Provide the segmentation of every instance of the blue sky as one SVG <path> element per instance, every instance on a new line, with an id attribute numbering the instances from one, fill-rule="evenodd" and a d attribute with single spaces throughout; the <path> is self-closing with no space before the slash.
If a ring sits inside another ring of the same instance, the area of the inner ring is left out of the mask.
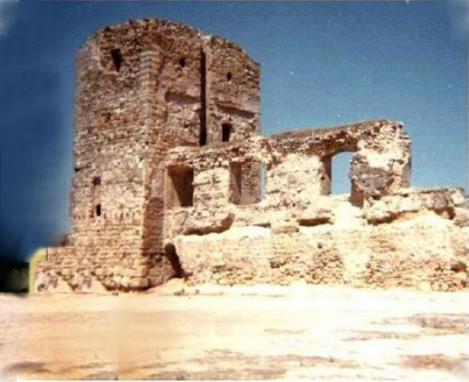
<path id="1" fill-rule="evenodd" d="M 165 18 L 186 23 L 207 32 L 231 39 L 243 47 L 262 67 L 261 92 L 262 130 L 267 134 L 298 128 L 331 126 L 368 119 L 385 118 L 403 121 L 413 141 L 413 185 L 425 187 L 455 186 L 468 187 L 467 59 L 465 44 L 453 38 L 447 4 L 439 1 L 404 2 L 263 2 L 259 3 L 201 2 L 97 2 L 19 1 L 0 8 L 0 240 L 11 240 L 20 236 L 23 255 L 68 228 L 68 198 L 72 167 L 74 53 L 89 35 L 101 27 L 134 18 Z M 348 192 L 346 156 L 335 163 L 335 192 Z"/>

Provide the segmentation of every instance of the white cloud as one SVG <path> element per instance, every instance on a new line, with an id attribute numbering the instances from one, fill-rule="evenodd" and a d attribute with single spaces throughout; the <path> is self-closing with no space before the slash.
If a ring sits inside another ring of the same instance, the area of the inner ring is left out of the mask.
<path id="1" fill-rule="evenodd" d="M 0 0 L 0 36 L 5 35 L 13 20 L 14 13 L 18 2 L 18 0 Z"/>

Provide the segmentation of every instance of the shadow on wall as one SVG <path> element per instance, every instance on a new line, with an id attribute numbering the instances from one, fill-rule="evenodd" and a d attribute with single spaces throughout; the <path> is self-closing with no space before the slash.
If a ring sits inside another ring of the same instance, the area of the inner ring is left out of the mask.
<path id="1" fill-rule="evenodd" d="M 18 262 L 1 260 L 0 263 L 0 293 L 15 293 L 24 294 L 28 293 L 29 289 L 29 263 L 25 262 Z"/>
<path id="2" fill-rule="evenodd" d="M 22 256 L 26 249 L 31 243 L 23 236 L 13 234 L 7 231 L 0 221 L 0 293 L 28 293 L 29 289 L 29 264 Z"/>
<path id="3" fill-rule="evenodd" d="M 166 257 L 169 261 L 174 271 L 174 276 L 180 278 L 182 278 L 186 276 L 186 274 L 182 268 L 176 249 L 174 245 L 170 243 L 167 243 L 164 248 L 164 252 Z"/>

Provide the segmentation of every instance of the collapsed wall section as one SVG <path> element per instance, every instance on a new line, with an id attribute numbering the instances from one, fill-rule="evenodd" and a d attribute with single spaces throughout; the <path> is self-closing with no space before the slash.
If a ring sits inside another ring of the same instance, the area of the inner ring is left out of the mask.
<path id="1" fill-rule="evenodd" d="M 461 238 L 469 239 L 467 212 L 462 206 L 465 200 L 458 189 L 420 190 L 408 188 L 410 172 L 410 142 L 400 123 L 389 121 L 372 121 L 337 128 L 286 133 L 266 138 L 258 137 L 223 147 L 213 147 L 200 150 L 181 148 L 172 149 L 165 164 L 169 168 L 185 167 L 193 171 L 192 206 L 168 206 L 165 219 L 165 242 L 173 245 L 190 283 L 213 282 L 225 284 L 271 282 L 284 284 L 300 280 L 310 283 L 343 283 L 355 285 L 430 287 L 436 289 L 453 289 L 466 286 L 466 268 L 457 264 L 467 264 L 469 249 Z M 232 183 L 241 165 L 263 163 L 266 169 L 265 196 L 262 201 L 242 204 L 231 197 L 241 186 Z M 330 196 L 330 159 L 343 150 L 353 152 L 350 170 L 351 195 Z"/>

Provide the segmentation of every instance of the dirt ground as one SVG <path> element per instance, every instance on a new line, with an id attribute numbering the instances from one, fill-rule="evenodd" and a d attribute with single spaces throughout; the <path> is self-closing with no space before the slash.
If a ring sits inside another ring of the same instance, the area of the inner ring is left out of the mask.
<path id="1" fill-rule="evenodd" d="M 298 379 L 338 381 L 469 381 L 469 292 L 444 293 L 391 290 L 382 291 L 334 287 L 305 286 L 285 287 L 264 286 L 248 287 L 221 287 L 213 286 L 187 287 L 177 279 L 164 287 L 142 294 L 100 295 L 34 295 L 24 298 L 0 295 L 0 380 L 21 378 L 30 379 Z"/>

